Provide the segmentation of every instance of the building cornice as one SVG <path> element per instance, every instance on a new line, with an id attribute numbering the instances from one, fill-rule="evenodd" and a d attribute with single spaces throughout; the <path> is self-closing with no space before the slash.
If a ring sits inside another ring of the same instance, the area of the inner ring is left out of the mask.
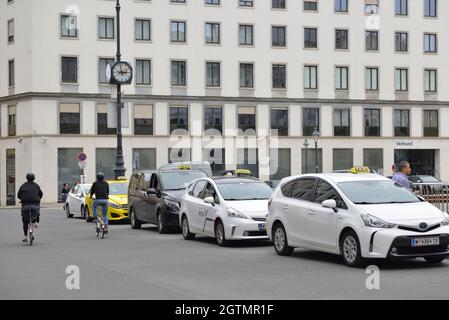
<path id="1" fill-rule="evenodd" d="M 219 96 L 197 96 L 175 95 L 158 95 L 136 94 L 129 94 L 124 96 L 124 100 L 134 102 L 140 102 L 144 101 L 155 102 L 163 102 L 174 103 L 178 102 L 199 103 L 209 102 L 214 103 L 245 104 L 286 104 L 290 105 L 299 104 L 342 105 L 390 105 L 413 106 L 444 106 L 449 107 L 449 101 L 401 100 L 341 99 L 298 98 L 272 97 L 273 98 L 261 97 L 241 97 Z M 0 104 L 8 104 L 32 100 L 58 100 L 62 101 L 67 100 L 92 101 L 107 101 L 111 100 L 110 94 L 92 93 L 48 92 L 27 92 L 14 95 L 0 97 Z"/>

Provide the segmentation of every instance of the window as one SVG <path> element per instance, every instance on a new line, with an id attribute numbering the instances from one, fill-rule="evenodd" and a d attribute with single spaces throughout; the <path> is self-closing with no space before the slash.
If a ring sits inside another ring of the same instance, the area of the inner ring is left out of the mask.
<path id="1" fill-rule="evenodd" d="M 132 152 L 133 152 L 133 172 L 140 170 L 156 169 L 157 165 L 156 156 L 156 149 L 154 148 L 134 148 Z"/>
<path id="2" fill-rule="evenodd" d="M 242 135 L 255 135 L 256 131 L 256 108 L 254 107 L 239 107 L 238 110 L 238 124 L 239 134 Z"/>
<path id="3" fill-rule="evenodd" d="M 437 15 L 437 0 L 424 0 L 424 16 L 427 17 L 436 17 Z"/>
<path id="4" fill-rule="evenodd" d="M 57 148 L 57 157 L 58 191 L 62 189 L 63 185 L 66 183 L 73 185 L 79 182 L 80 177 L 83 173 L 82 169 L 80 169 L 79 164 L 77 158 L 79 153 L 84 150 L 80 148 Z M 58 192 L 59 196 L 59 200 L 62 200 L 62 195 Z"/>
<path id="5" fill-rule="evenodd" d="M 424 129 L 423 131 L 424 137 L 438 137 L 439 135 L 439 123 L 438 110 L 424 110 L 423 113 L 423 125 Z"/>
<path id="6" fill-rule="evenodd" d="M 17 117 L 16 112 L 16 107 L 15 105 L 13 106 L 8 106 L 8 136 L 15 136 L 16 134 Z"/>
<path id="7" fill-rule="evenodd" d="M 286 27 L 280 26 L 272 26 L 272 46 L 275 47 L 285 47 L 286 45 Z"/>
<path id="8" fill-rule="evenodd" d="M 218 62 L 206 62 L 206 86 L 209 87 L 220 87 L 221 85 L 221 80 L 220 63 Z"/>
<path id="9" fill-rule="evenodd" d="M 303 136 L 312 136 L 313 130 L 314 132 L 315 127 L 318 128 L 320 127 L 319 122 L 319 108 L 304 108 L 303 111 Z"/>
<path id="10" fill-rule="evenodd" d="M 348 12 L 348 0 L 335 0 L 335 11 L 338 12 Z"/>
<path id="11" fill-rule="evenodd" d="M 333 149 L 333 170 L 345 170 L 353 167 L 353 149 Z"/>
<path id="12" fill-rule="evenodd" d="M 115 59 L 111 58 L 100 58 L 99 61 L 99 83 L 102 84 L 108 84 L 108 81 L 106 77 L 106 73 L 107 67 L 108 65 L 112 67 L 115 62 Z"/>
<path id="13" fill-rule="evenodd" d="M 61 60 L 61 82 L 63 83 L 76 84 L 78 81 L 78 58 L 76 57 L 62 57 Z"/>
<path id="14" fill-rule="evenodd" d="M 349 42 L 348 35 L 348 30 L 336 30 L 335 33 L 335 47 L 337 50 L 340 49 L 348 49 L 348 40 Z"/>
<path id="15" fill-rule="evenodd" d="M 193 190 L 193 196 L 197 198 L 200 198 L 208 182 L 204 180 L 202 180 L 197 183 L 196 184 Z"/>
<path id="16" fill-rule="evenodd" d="M 383 172 L 383 149 L 364 149 L 363 152 L 363 162 L 364 166 L 366 166 L 380 174 L 384 173 Z"/>
<path id="17" fill-rule="evenodd" d="M 320 179 L 318 182 L 315 192 L 314 202 L 320 205 L 323 201 L 328 200 L 335 200 L 337 204 L 337 207 L 343 209 L 347 209 L 346 205 L 339 194 L 329 183 L 325 181 Z"/>
<path id="18" fill-rule="evenodd" d="M 220 24 L 218 23 L 206 23 L 205 28 L 205 33 L 206 43 L 209 44 L 220 44 Z"/>
<path id="19" fill-rule="evenodd" d="M 272 0 L 272 8 L 275 9 L 285 9 L 286 7 L 286 0 Z"/>
<path id="20" fill-rule="evenodd" d="M 207 0 L 204 2 L 208 5 L 218 5 L 220 4 L 220 0 Z"/>
<path id="21" fill-rule="evenodd" d="M 259 175 L 258 149 L 252 148 L 247 148 L 243 149 L 237 149 L 237 169 L 247 169 L 251 171 L 253 176 L 258 177 Z"/>
<path id="22" fill-rule="evenodd" d="M 186 42 L 186 22 L 180 21 L 171 21 L 171 41 L 174 42 L 182 42 L 180 43 Z"/>
<path id="23" fill-rule="evenodd" d="M 286 65 L 285 65 L 276 64 L 272 66 L 272 88 L 275 89 L 285 89 L 286 87 Z"/>
<path id="24" fill-rule="evenodd" d="M 66 38 L 77 38 L 78 36 L 78 27 L 77 16 L 65 15 L 61 15 L 61 37 Z"/>
<path id="25" fill-rule="evenodd" d="M 226 169 L 225 160 L 225 149 L 221 149 L 215 148 L 217 149 L 203 149 L 203 160 L 209 162 L 212 170 L 212 174 L 215 176 L 219 176 L 223 174 L 223 173 Z"/>
<path id="26" fill-rule="evenodd" d="M 365 109 L 364 112 L 364 128 L 365 136 L 369 137 L 372 136 L 380 136 L 380 109 Z"/>
<path id="27" fill-rule="evenodd" d="M 140 60 L 136 60 L 136 68 L 135 73 L 136 81 L 136 85 L 140 85 L 147 86 L 151 85 L 151 60 L 142 60 L 138 59 Z"/>
<path id="28" fill-rule="evenodd" d="M 337 109 L 339 110 L 334 110 L 334 136 L 350 136 L 350 110 L 348 109 L 342 109 L 344 110 Z"/>
<path id="29" fill-rule="evenodd" d="M 10 44 L 14 43 L 15 37 L 15 31 L 14 24 L 14 20 L 9 20 L 7 23 L 8 40 L 8 44 Z"/>
<path id="30" fill-rule="evenodd" d="M 239 25 L 239 44 L 242 45 L 254 45 L 254 29 L 253 25 Z"/>
<path id="31" fill-rule="evenodd" d="M 303 174 L 310 173 L 315 173 L 323 172 L 322 165 L 322 149 L 306 148 L 302 148 L 301 161 L 302 161 L 301 168 Z"/>
<path id="32" fill-rule="evenodd" d="M 400 91 L 404 92 L 408 91 L 408 69 L 404 69 L 398 68 L 395 71 L 395 87 L 396 91 Z"/>
<path id="33" fill-rule="evenodd" d="M 395 48 L 396 52 L 408 52 L 408 33 L 404 32 L 396 32 L 395 35 Z"/>
<path id="34" fill-rule="evenodd" d="M 170 163 L 182 162 L 191 161 L 191 149 L 187 148 L 169 148 L 168 152 L 168 156 L 169 162 Z"/>
<path id="35" fill-rule="evenodd" d="M 288 109 L 271 109 L 271 131 L 276 130 L 277 130 L 276 136 L 288 136 Z M 274 133 L 273 131 L 272 134 Z"/>
<path id="36" fill-rule="evenodd" d="M 15 149 L 6 149 L 6 205 L 11 206 L 16 205 L 16 154 Z"/>
<path id="37" fill-rule="evenodd" d="M 437 36 L 436 34 L 426 33 L 424 35 L 424 52 L 427 53 L 436 53 L 437 51 Z"/>
<path id="38" fill-rule="evenodd" d="M 172 86 L 186 86 L 187 84 L 187 65 L 186 61 L 172 61 L 171 64 L 171 82 Z"/>
<path id="39" fill-rule="evenodd" d="M 379 32 L 377 31 L 366 31 L 365 33 L 365 37 L 366 41 L 365 42 L 365 46 L 366 50 L 375 51 L 379 50 Z"/>
<path id="40" fill-rule="evenodd" d="M 282 179 L 291 175 L 291 149 L 277 148 L 275 149 L 270 149 L 270 181 L 278 181 Z"/>
<path id="41" fill-rule="evenodd" d="M 424 70 L 424 74 L 425 92 L 427 92 L 433 93 L 437 92 L 437 70 L 433 69 L 426 69 Z"/>
<path id="42" fill-rule="evenodd" d="M 379 5 L 378 0 L 365 0 L 365 14 L 370 15 L 374 14 L 378 14 L 379 12 Z"/>
<path id="43" fill-rule="evenodd" d="M 8 63 L 8 86 L 10 87 L 14 87 L 15 85 L 15 60 L 9 60 Z"/>
<path id="44" fill-rule="evenodd" d="M 115 167 L 116 149 L 114 148 L 96 148 L 95 152 L 96 162 L 96 171 L 94 172 L 103 172 L 105 175 L 105 180 L 115 179 L 114 178 L 115 175 L 113 169 Z"/>
<path id="45" fill-rule="evenodd" d="M 204 110 L 204 130 L 206 135 L 214 135 L 218 134 L 220 135 L 222 134 L 223 126 L 223 121 L 222 108 L 220 107 L 205 107 Z"/>
<path id="46" fill-rule="evenodd" d="M 349 88 L 349 67 L 336 67 L 336 73 L 335 86 L 336 90 L 348 90 Z"/>
<path id="47" fill-rule="evenodd" d="M 116 128 L 108 128 L 108 108 L 107 104 L 99 104 L 97 107 L 97 134 L 100 135 L 114 135 L 118 132 Z"/>
<path id="48" fill-rule="evenodd" d="M 239 6 L 244 7 L 253 7 L 253 4 L 254 0 L 239 0 Z"/>
<path id="49" fill-rule="evenodd" d="M 365 70 L 365 89 L 368 91 L 378 91 L 379 87 L 379 68 L 375 67 L 367 67 Z"/>
<path id="50" fill-rule="evenodd" d="M 59 120 L 60 134 L 80 134 L 80 104 L 60 104 L 59 109 Z"/>
<path id="51" fill-rule="evenodd" d="M 304 66 L 304 89 L 314 89 L 314 90 L 318 89 L 318 67 L 316 66 Z"/>
<path id="52" fill-rule="evenodd" d="M 304 28 L 304 48 L 317 48 L 318 46 L 318 38 L 317 40 L 318 33 L 318 29 L 316 28 Z"/>
<path id="53" fill-rule="evenodd" d="M 99 17 L 99 22 L 98 38 L 101 39 L 114 39 L 115 37 L 115 22 L 114 18 Z"/>
<path id="54" fill-rule="evenodd" d="M 411 135 L 410 134 L 410 119 L 409 110 L 394 110 L 394 133 L 396 137 L 407 136 Z"/>
<path id="55" fill-rule="evenodd" d="M 134 135 L 153 135 L 153 105 L 134 105 Z"/>
<path id="56" fill-rule="evenodd" d="M 240 66 L 240 87 L 243 88 L 253 88 L 254 86 L 254 65 L 250 63 L 241 63 Z"/>
<path id="57" fill-rule="evenodd" d="M 318 9 L 318 0 L 304 0 L 304 6 L 303 4 L 304 11 L 317 11 Z"/>
<path id="58" fill-rule="evenodd" d="M 151 20 L 137 19 L 135 21 L 135 40 L 140 41 L 151 41 Z"/>
<path id="59" fill-rule="evenodd" d="M 316 181 L 315 179 L 309 179 L 305 178 L 307 179 L 298 179 L 293 187 L 291 194 L 291 197 L 300 200 L 313 202 L 313 199 L 315 189 Z"/>
<path id="60" fill-rule="evenodd" d="M 408 15 L 408 0 L 395 0 L 395 14 L 398 15 Z"/>
<path id="61" fill-rule="evenodd" d="M 175 130 L 184 130 L 183 133 L 188 132 L 189 128 L 188 121 L 188 108 L 186 107 L 170 107 L 170 134 L 174 133 Z M 175 131 L 175 135 L 179 133 Z M 179 131 L 180 134 L 182 131 Z"/>

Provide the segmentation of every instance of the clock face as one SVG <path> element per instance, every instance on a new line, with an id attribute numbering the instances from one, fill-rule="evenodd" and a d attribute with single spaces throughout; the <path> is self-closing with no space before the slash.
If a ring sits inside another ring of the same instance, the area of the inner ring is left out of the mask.
<path id="1" fill-rule="evenodd" d="M 132 77 L 132 67 L 126 62 L 117 62 L 112 68 L 112 75 L 115 80 L 119 83 L 128 83 L 131 81 Z"/>

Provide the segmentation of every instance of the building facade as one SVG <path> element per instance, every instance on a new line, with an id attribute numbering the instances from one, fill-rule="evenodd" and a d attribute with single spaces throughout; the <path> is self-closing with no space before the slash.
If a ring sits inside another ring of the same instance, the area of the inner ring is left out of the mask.
<path id="1" fill-rule="evenodd" d="M 155 167 L 175 160 L 208 160 L 213 163 L 215 172 L 247 166 L 263 180 L 278 180 L 284 176 L 317 170 L 326 172 L 358 165 L 367 165 L 385 175 L 391 175 L 391 164 L 408 159 L 416 173 L 433 175 L 449 181 L 449 127 L 444 125 L 449 118 L 449 39 L 449 1 L 438 0 L 122 0 L 122 58 L 134 65 L 133 85 L 123 86 L 127 125 L 123 130 L 125 164 L 128 176 L 135 170 Z M 15 195 L 27 172 L 34 172 L 45 193 L 44 202 L 57 202 L 62 184 L 77 182 L 82 171 L 78 166 L 77 154 L 83 150 L 89 156 L 84 172 L 91 180 L 99 169 L 111 177 L 115 159 L 115 130 L 108 128 L 108 112 L 115 88 L 107 84 L 105 68 L 114 61 L 116 50 L 115 0 L 2 0 L 0 8 L 0 205 L 17 204 Z M 311 136 L 316 126 L 320 134 L 316 150 Z"/>

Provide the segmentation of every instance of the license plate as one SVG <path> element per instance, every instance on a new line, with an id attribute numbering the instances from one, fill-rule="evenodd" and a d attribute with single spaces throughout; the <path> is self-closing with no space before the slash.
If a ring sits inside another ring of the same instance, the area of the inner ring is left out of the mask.
<path id="1" fill-rule="evenodd" d="M 412 238 L 411 241 L 411 246 L 413 247 L 432 246 L 436 246 L 440 244 L 440 242 L 439 238 Z"/>
<path id="2" fill-rule="evenodd" d="M 258 225 L 259 229 L 259 230 L 263 231 L 266 230 L 266 224 L 260 224 Z"/>

